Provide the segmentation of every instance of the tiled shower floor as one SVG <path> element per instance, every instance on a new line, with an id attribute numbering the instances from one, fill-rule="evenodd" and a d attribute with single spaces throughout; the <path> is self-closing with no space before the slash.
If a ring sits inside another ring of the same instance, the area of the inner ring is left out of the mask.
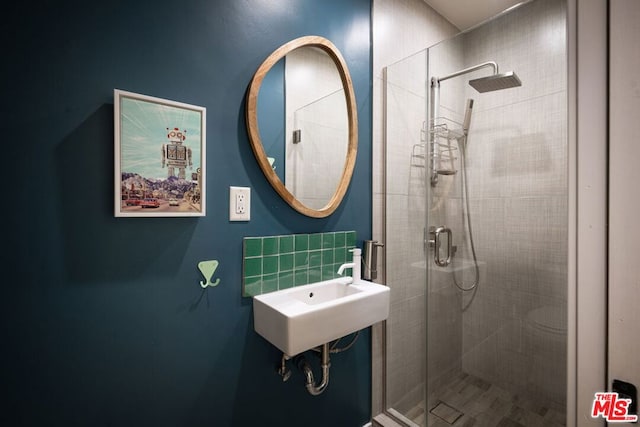
<path id="1" fill-rule="evenodd" d="M 523 427 L 546 427 L 565 426 L 565 414 L 558 409 L 507 391 L 483 380 L 467 374 L 462 374 L 440 389 L 427 412 L 421 404 L 415 407 L 405 415 L 420 426 L 439 427 Z"/>

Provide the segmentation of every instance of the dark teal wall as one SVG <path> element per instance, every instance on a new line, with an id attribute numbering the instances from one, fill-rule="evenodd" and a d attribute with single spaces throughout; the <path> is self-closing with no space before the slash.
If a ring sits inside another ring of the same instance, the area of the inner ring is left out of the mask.
<path id="1" fill-rule="evenodd" d="M 362 334 L 354 349 L 332 356 L 331 385 L 322 396 L 307 395 L 299 371 L 284 384 L 274 372 L 280 353 L 253 331 L 252 300 L 241 298 L 241 249 L 244 236 L 356 229 L 360 241 L 371 237 L 371 97 L 370 0 L 182 0 L 13 2 L 3 13 L 2 106 L 4 209 L 2 304 L 2 388 L 0 425 L 23 426 L 362 426 L 370 417 L 370 333 Z M 328 219 L 308 219 L 289 208 L 267 184 L 253 156 L 245 130 L 244 96 L 253 73 L 270 52 L 288 40 L 305 35 L 321 35 L 333 41 L 344 55 L 354 82 L 359 114 L 359 149 L 353 181 L 341 207 Z M 207 107 L 207 216 L 203 218 L 113 218 L 113 92 L 115 88 Z M 251 223 L 228 222 L 228 187 L 232 185 L 252 187 Z M 220 286 L 202 292 L 197 262 L 218 258 Z"/>

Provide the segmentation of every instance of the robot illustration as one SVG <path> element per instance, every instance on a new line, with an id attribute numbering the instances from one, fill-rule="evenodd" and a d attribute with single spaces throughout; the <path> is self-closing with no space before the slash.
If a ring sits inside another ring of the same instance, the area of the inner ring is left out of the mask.
<path id="1" fill-rule="evenodd" d="M 166 163 L 168 170 L 168 177 L 175 176 L 181 179 L 185 179 L 185 171 L 187 164 L 191 170 L 192 168 L 192 150 L 183 144 L 183 142 L 186 138 L 186 130 L 179 130 L 179 128 L 167 129 L 167 136 L 169 143 L 162 145 L 162 167 L 164 168 Z M 178 175 L 175 174 L 176 167 L 178 170 Z"/>

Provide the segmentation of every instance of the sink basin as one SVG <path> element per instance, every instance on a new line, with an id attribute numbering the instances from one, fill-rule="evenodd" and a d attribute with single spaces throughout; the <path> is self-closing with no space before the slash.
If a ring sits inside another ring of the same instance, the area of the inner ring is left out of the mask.
<path id="1" fill-rule="evenodd" d="M 292 356 L 362 329 L 387 318 L 389 313 L 389 287 L 364 280 L 352 282 L 352 278 L 344 277 L 305 285 L 255 296 L 253 300 L 254 330 L 286 354 Z"/>

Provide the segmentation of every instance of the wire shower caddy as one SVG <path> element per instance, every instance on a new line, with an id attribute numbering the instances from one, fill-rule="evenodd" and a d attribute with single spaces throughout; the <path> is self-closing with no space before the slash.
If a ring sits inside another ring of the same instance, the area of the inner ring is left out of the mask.
<path id="1" fill-rule="evenodd" d="M 429 159 L 429 164 L 431 176 L 431 184 L 436 185 L 439 175 L 455 175 L 458 171 L 455 165 L 457 158 L 457 152 L 460 148 L 461 141 L 465 136 L 461 123 L 455 121 L 444 117 L 437 117 L 433 120 L 430 120 L 427 126 L 427 122 L 423 122 L 420 132 L 420 144 L 413 144 L 412 153 L 412 166 L 419 167 L 426 167 L 425 160 Z M 423 159 L 422 163 L 414 159 Z"/>

